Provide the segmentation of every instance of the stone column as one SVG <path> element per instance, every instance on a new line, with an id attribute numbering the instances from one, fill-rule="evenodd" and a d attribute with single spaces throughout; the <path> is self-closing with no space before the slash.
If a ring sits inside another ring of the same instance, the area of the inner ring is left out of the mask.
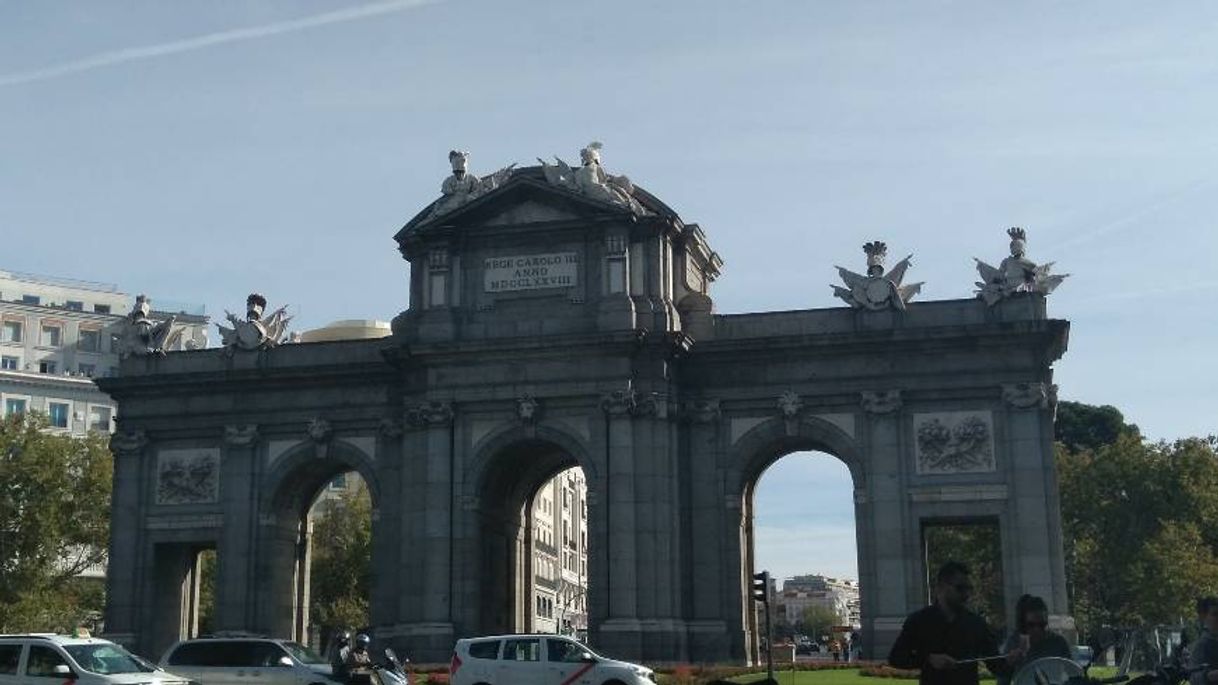
<path id="1" fill-rule="evenodd" d="M 217 551 L 217 573 L 214 623 L 217 630 L 254 630 L 256 625 L 256 580 L 258 575 L 256 550 L 258 522 L 257 484 L 260 478 L 260 470 L 255 457 L 259 437 L 256 425 L 229 425 L 225 427 L 223 453 L 221 459 L 221 497 L 224 516 Z"/>
<path id="2" fill-rule="evenodd" d="M 1007 384 L 1003 386 L 1003 396 L 1006 407 L 1006 456 L 1010 460 L 1007 529 L 1003 531 L 1004 547 L 1011 551 L 1015 565 L 1006 575 L 1008 600 L 1026 593 L 1043 597 L 1049 605 L 1054 630 L 1073 633 L 1075 627 L 1067 605 L 1062 530 L 1056 468 L 1053 452 L 1053 414 L 1056 402 L 1056 387 L 1042 382 Z"/>
<path id="3" fill-rule="evenodd" d="M 408 424 L 418 431 L 412 441 L 422 449 L 420 456 L 422 470 L 408 476 L 419 486 L 414 489 L 421 507 L 414 508 L 415 516 L 423 517 L 421 534 L 413 538 L 419 547 L 403 551 L 421 558 L 421 579 L 411 584 L 420 591 L 412 616 L 415 620 L 409 628 L 412 643 L 419 652 L 443 659 L 449 656 L 455 639 L 452 606 L 453 585 L 465 574 L 476 574 L 479 569 L 453 568 L 453 442 L 454 408 L 449 402 L 429 401 L 412 408 L 407 414 Z"/>
<path id="4" fill-rule="evenodd" d="M 108 638 L 131 648 L 138 648 L 141 632 L 147 631 L 140 620 L 141 590 L 139 551 L 143 544 L 143 493 L 148 491 L 144 482 L 144 474 L 148 473 L 146 450 L 149 441 L 142 430 L 116 432 L 111 438 L 110 447 L 114 457 L 111 528 L 128 532 L 123 535 L 112 535 L 110 539 L 109 559 L 106 576 L 107 598 L 105 617 Z"/>
<path id="5" fill-rule="evenodd" d="M 402 544 L 404 499 L 401 487 L 403 426 L 400 420 L 384 418 L 379 425 L 375 460 L 381 495 L 373 513 L 373 532 L 371 556 L 371 579 L 370 618 L 374 626 L 392 625 L 399 620 L 399 598 L 402 593 L 402 575 L 409 573 L 408 569 L 401 568 L 399 554 L 411 546 Z"/>
<path id="6" fill-rule="evenodd" d="M 859 556 L 871 562 L 860 568 L 860 578 L 865 658 L 884 658 L 896 638 L 911 607 L 920 604 L 917 595 L 921 584 L 911 584 L 922 564 L 915 563 L 920 552 L 919 531 L 909 524 L 905 493 L 907 473 L 913 457 L 907 456 L 901 434 L 903 406 L 900 390 L 862 393 L 860 404 L 865 413 L 862 435 L 868 478 L 864 488 L 855 495 L 861 506 L 855 509 L 862 520 L 857 521 Z"/>
<path id="7" fill-rule="evenodd" d="M 724 426 L 719 399 L 699 399 L 684 403 L 681 410 L 682 434 L 680 445 L 681 501 L 688 503 L 683 507 L 680 530 L 685 531 L 682 542 L 685 574 L 683 615 L 687 625 L 689 661 L 696 663 L 727 659 L 743 661 L 746 655 L 746 629 L 739 610 L 742 592 L 739 582 L 740 562 L 724 566 L 723 560 L 729 557 L 728 548 L 739 550 L 728 543 L 727 535 L 739 535 L 739 506 L 726 510 L 734 513 L 736 520 L 730 529 L 726 527 L 725 500 L 718 472 L 720 433 Z"/>
<path id="8" fill-rule="evenodd" d="M 606 424 L 605 485 L 604 516 L 608 532 L 605 583 L 602 595 L 607 609 L 605 619 L 598 627 L 598 643 L 607 653 L 624 655 L 626 659 L 641 653 L 642 648 L 637 606 L 639 589 L 638 580 L 637 533 L 633 415 L 637 408 L 637 399 L 633 389 L 612 392 L 603 398 L 602 403 Z"/>

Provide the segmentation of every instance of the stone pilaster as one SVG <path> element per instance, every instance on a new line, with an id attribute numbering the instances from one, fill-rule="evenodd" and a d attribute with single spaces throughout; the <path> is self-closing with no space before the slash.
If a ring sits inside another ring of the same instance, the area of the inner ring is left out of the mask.
<path id="1" fill-rule="evenodd" d="M 217 568 L 215 626 L 217 630 L 252 630 L 257 622 L 257 600 L 258 556 L 256 547 L 258 531 L 258 513 L 256 509 L 256 484 L 260 478 L 260 469 L 255 456 L 259 440 L 258 426 L 251 424 L 232 424 L 224 426 L 221 464 L 221 500 L 225 518 L 222 535 L 217 548 Z"/>
<path id="2" fill-rule="evenodd" d="M 130 645 L 136 647 L 136 636 L 142 628 L 140 616 L 141 594 L 141 572 L 139 551 L 143 543 L 142 508 L 144 500 L 141 493 L 146 491 L 143 474 L 149 473 L 147 451 L 149 439 L 143 430 L 118 431 L 111 437 L 110 446 L 114 459 L 111 523 L 112 528 L 128 532 L 128 534 L 111 536 L 106 580 L 107 588 L 106 625 L 109 633 L 131 635 Z"/>

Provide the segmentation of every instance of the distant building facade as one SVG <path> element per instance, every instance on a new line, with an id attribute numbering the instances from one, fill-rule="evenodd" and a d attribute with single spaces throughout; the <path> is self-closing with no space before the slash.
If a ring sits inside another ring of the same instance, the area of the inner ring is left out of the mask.
<path id="1" fill-rule="evenodd" d="M 119 359 L 114 338 L 134 299 L 114 285 L 70 279 L 0 271 L 0 414 L 5 416 L 33 411 L 46 413 L 52 430 L 81 436 L 91 431 L 112 432 L 116 404 L 93 383 L 93 378 L 116 375 Z M 193 349 L 207 347 L 207 319 L 200 305 L 173 312 L 184 331 L 171 350 Z M 169 314 L 154 310 L 153 319 L 162 320 Z"/>
<path id="2" fill-rule="evenodd" d="M 776 594 L 775 604 L 781 616 L 791 623 L 795 623 L 801 620 L 804 613 L 809 607 L 816 606 L 827 608 L 837 616 L 839 625 L 856 627 L 860 625 L 860 603 L 858 582 L 854 580 L 832 578 L 820 575 L 805 575 L 791 578 L 784 581 L 782 590 Z"/>
<path id="3" fill-rule="evenodd" d="M 543 485 L 534 497 L 532 543 L 534 599 L 533 626 L 537 632 L 558 633 L 585 637 L 587 629 L 587 581 L 588 577 L 587 522 L 587 488 L 583 473 L 579 468 L 570 468 L 561 472 Z"/>

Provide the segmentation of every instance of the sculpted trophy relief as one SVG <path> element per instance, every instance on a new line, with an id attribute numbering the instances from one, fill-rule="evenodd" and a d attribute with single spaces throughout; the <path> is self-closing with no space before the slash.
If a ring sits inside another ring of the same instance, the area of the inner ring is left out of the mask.
<path id="1" fill-rule="evenodd" d="M 120 357 L 137 356 L 147 356 L 155 354 L 165 355 L 167 348 L 173 347 L 182 334 L 183 328 L 173 329 L 177 317 L 172 316 L 158 323 L 150 318 L 150 300 L 142 294 L 137 297 L 132 310 L 123 320 L 119 337 L 119 349 Z"/>
<path id="2" fill-rule="evenodd" d="M 453 173 L 443 181 L 441 188 L 442 197 L 433 206 L 431 217 L 447 213 L 500 186 L 507 181 L 516 165 L 512 164 L 482 178 L 468 172 L 469 152 L 453 150 L 448 155 Z"/>
<path id="3" fill-rule="evenodd" d="M 990 306 L 1017 293 L 1029 292 L 1049 295 L 1069 274 L 1051 275 L 1052 262 L 1038 265 L 1026 257 L 1026 231 L 1019 227 L 1012 227 L 1006 232 L 1010 238 L 1010 257 L 1004 258 L 997 269 L 975 257 L 977 269 L 983 281 L 975 283 L 978 287 L 977 294 Z"/>
<path id="4" fill-rule="evenodd" d="M 226 318 L 234 327 L 229 328 L 217 323 L 225 350 L 231 355 L 238 349 L 249 351 L 267 349 L 277 346 L 283 342 L 287 333 L 287 325 L 293 317 L 287 316 L 286 307 L 281 307 L 268 316 L 262 317 L 267 301 L 261 294 L 253 293 L 247 297 L 247 311 L 245 319 L 241 319 L 232 313 L 226 311 Z"/>
<path id="5" fill-rule="evenodd" d="M 549 183 L 574 191 L 592 199 L 623 207 L 638 215 L 644 215 L 648 211 L 633 197 L 634 187 L 628 177 L 608 174 L 602 166 L 600 151 L 603 147 L 601 143 L 594 141 L 580 151 L 581 165 L 578 169 L 574 169 L 561 159 L 555 156 L 556 164 L 552 165 L 538 158 Z"/>
<path id="6" fill-rule="evenodd" d="M 880 241 L 872 241 L 863 246 L 867 259 L 867 275 L 861 275 L 841 267 L 837 267 L 839 274 L 847 287 L 832 286 L 835 295 L 855 308 L 875 311 L 891 308 L 904 311 L 906 303 L 921 290 L 922 282 L 902 286 L 905 273 L 911 264 L 912 255 L 906 257 L 885 274 L 884 265 L 887 254 L 887 245 Z"/>

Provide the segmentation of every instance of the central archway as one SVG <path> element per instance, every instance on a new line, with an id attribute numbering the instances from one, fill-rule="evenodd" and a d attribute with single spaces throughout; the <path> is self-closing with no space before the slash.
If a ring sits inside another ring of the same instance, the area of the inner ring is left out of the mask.
<path id="1" fill-rule="evenodd" d="M 585 497 L 594 497 L 597 477 L 581 442 L 561 431 L 531 426 L 506 431 L 488 440 L 478 452 L 476 476 L 469 485 L 477 501 L 478 603 L 472 633 L 562 632 L 565 620 L 572 631 L 577 627 L 564 612 L 564 605 L 588 615 L 588 601 L 597 584 L 587 582 L 599 553 L 588 543 L 593 522 Z M 561 484 L 553 481 L 560 473 L 566 476 Z"/>

